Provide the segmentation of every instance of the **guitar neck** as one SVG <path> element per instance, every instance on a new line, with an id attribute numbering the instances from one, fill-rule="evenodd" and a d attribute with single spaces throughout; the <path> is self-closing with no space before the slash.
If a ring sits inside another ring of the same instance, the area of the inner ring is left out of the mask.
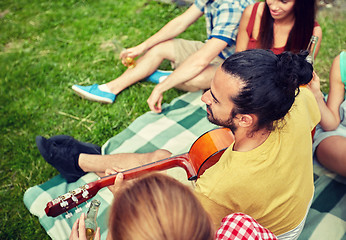
<path id="1" fill-rule="evenodd" d="M 196 180 L 207 169 L 217 162 L 219 158 L 225 150 L 234 140 L 233 136 L 230 130 L 225 128 L 219 128 L 206 133 L 199 137 L 193 144 L 189 152 L 169 158 L 161 160 L 137 167 L 123 171 L 124 179 L 132 179 L 149 172 L 157 170 L 166 170 L 175 167 L 182 167 L 186 172 L 189 180 Z M 54 217 L 59 215 L 95 196 L 100 189 L 114 184 L 115 179 L 117 174 L 113 174 L 102 178 L 67 193 L 47 203 L 45 210 L 47 216 L 51 216 Z"/>
<path id="2" fill-rule="evenodd" d="M 112 174 L 73 190 L 47 203 L 45 210 L 47 216 L 55 217 L 77 206 L 91 198 L 95 196 L 99 190 L 103 188 L 114 184 L 115 179 L 117 174 Z M 195 170 L 189 161 L 189 153 L 184 154 L 161 160 L 137 167 L 123 171 L 124 179 L 132 179 L 149 172 L 157 170 L 166 170 L 175 167 L 181 167 L 185 169 L 187 175 L 190 180 L 194 180 L 197 174 L 197 170 Z"/>
<path id="3" fill-rule="evenodd" d="M 166 170 L 175 167 L 180 167 L 184 168 L 187 174 L 189 180 L 194 180 L 196 175 L 197 175 L 197 171 L 193 168 L 189 162 L 189 156 L 188 153 L 186 153 L 179 155 L 169 158 L 153 162 L 140 166 L 120 172 L 124 175 L 124 179 L 133 179 L 138 177 L 149 172 Z M 116 172 L 115 174 L 109 175 L 97 180 L 97 184 L 100 189 L 107 186 L 113 185 L 117 174 Z"/>

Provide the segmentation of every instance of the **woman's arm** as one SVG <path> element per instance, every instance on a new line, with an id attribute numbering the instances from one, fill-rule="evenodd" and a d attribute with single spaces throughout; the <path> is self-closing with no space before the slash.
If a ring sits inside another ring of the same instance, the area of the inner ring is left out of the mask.
<path id="1" fill-rule="evenodd" d="M 324 97 L 320 89 L 320 80 L 317 74 L 315 72 L 313 78 L 309 84 L 310 88 L 314 94 L 318 104 L 321 114 L 321 119 L 320 124 L 322 128 L 326 131 L 330 131 L 336 129 L 340 123 L 339 108 L 344 99 L 345 89 L 344 91 L 344 86 L 341 80 L 340 69 L 340 58 L 339 56 L 334 59 L 331 70 L 330 75 L 330 89 L 328 97 L 327 104 L 324 100 Z"/>
<path id="2" fill-rule="evenodd" d="M 248 25 L 254 4 L 253 4 L 249 6 L 248 5 L 244 11 L 241 18 L 238 33 L 236 43 L 236 52 L 240 52 L 246 50 L 250 39 L 247 32 L 247 29 L 246 29 Z"/>
<path id="3" fill-rule="evenodd" d="M 314 56 L 314 58 L 316 58 L 319 51 L 322 39 L 322 30 L 320 26 L 315 26 L 313 31 L 313 35 L 318 37 L 318 40 Z"/>
<path id="4" fill-rule="evenodd" d="M 344 100 L 345 92 L 345 87 L 341 79 L 340 59 L 340 55 L 338 55 L 334 60 L 331 69 L 329 82 L 330 84 L 330 88 L 327 102 L 327 106 L 330 110 L 335 119 L 334 128 L 335 130 L 340 123 L 340 114 L 339 109 L 341 104 Z"/>

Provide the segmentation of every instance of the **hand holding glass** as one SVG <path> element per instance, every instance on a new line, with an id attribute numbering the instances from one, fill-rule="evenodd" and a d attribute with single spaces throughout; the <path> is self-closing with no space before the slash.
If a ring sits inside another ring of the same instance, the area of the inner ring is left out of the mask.
<path id="1" fill-rule="evenodd" d="M 114 51 L 117 56 L 121 56 L 120 57 L 122 60 L 123 65 L 129 68 L 134 68 L 136 64 L 135 59 L 127 56 L 127 51 L 118 41 L 114 39 L 112 42 L 113 42 L 114 47 Z"/>

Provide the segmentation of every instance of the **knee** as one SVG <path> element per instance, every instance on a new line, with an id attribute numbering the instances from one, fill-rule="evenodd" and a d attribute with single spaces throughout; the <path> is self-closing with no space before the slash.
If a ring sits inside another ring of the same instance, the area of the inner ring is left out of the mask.
<path id="1" fill-rule="evenodd" d="M 155 151 L 151 154 L 153 154 L 152 159 L 155 160 L 159 160 L 171 157 L 172 153 L 170 151 L 162 149 L 160 149 Z"/>
<path id="2" fill-rule="evenodd" d="M 175 86 L 176 89 L 177 87 L 177 89 L 189 92 L 194 92 L 202 89 L 200 89 L 200 88 L 195 85 L 190 83 L 191 80 L 186 82 Z"/>
<path id="3" fill-rule="evenodd" d="M 340 144 L 340 142 L 336 141 L 332 141 L 335 139 L 333 138 L 329 137 L 321 142 L 317 148 L 316 151 L 316 155 L 317 159 L 323 166 L 332 171 L 337 173 L 342 176 L 346 177 L 346 161 L 345 157 L 346 153 L 345 146 L 346 148 L 346 142 L 343 143 L 345 144 Z"/>
<path id="4" fill-rule="evenodd" d="M 201 90 L 210 89 L 211 79 L 201 75 L 197 76 L 194 78 L 176 86 L 178 89 L 186 91 L 193 92 Z"/>
<path id="5" fill-rule="evenodd" d="M 147 51 L 146 55 L 154 56 L 158 56 L 164 58 L 169 58 L 172 53 L 171 54 L 173 48 L 173 44 L 172 40 L 167 40 L 169 41 L 162 42 L 157 44 L 151 48 Z"/>

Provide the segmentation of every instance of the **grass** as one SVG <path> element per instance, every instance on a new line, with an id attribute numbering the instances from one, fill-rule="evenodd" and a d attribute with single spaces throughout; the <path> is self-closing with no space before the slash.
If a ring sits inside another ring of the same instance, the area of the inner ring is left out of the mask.
<path id="1" fill-rule="evenodd" d="M 48 137 L 60 134 L 70 135 L 80 140 L 101 145 L 108 139 L 125 129 L 133 120 L 149 110 L 146 100 L 155 85 L 145 82 L 141 82 L 127 89 L 118 96 L 115 104 L 105 105 L 80 99 L 72 92 L 71 87 L 75 83 L 80 84 L 105 83 L 122 73 L 126 69 L 115 57 L 111 48 L 107 47 L 107 43 L 115 38 L 128 48 L 140 43 L 163 26 L 170 19 L 183 12 L 187 8 L 146 0 L 108 0 L 100 1 L 72 0 L 46 1 L 2 0 L 0 4 L 0 123 L 1 130 L 0 147 L 0 229 L 0 239 L 49 239 L 37 218 L 31 215 L 22 202 L 24 192 L 30 187 L 45 182 L 59 173 L 43 160 L 35 146 L 35 135 L 42 135 Z M 346 35 L 345 22 L 345 12 L 323 11 L 318 18 L 324 32 L 323 43 L 315 66 L 322 79 L 327 79 L 332 60 L 345 46 Z M 189 30 L 180 36 L 188 39 L 205 40 L 205 21 L 201 18 L 197 23 L 191 26 Z M 164 95 L 164 101 L 169 102 L 183 92 L 172 89 Z M 169 69 L 169 64 L 165 61 L 160 68 Z M 323 84 L 324 90 L 328 90 L 328 84 Z"/>
<path id="2" fill-rule="evenodd" d="M 319 53 L 315 62 L 315 70 L 319 75 L 321 79 L 321 88 L 326 94 L 329 89 L 328 81 L 329 83 L 329 73 L 331 65 L 333 60 L 342 50 L 346 50 L 346 26 L 345 22 L 346 18 L 346 13 L 345 4 L 344 7 L 339 8 L 336 6 L 332 9 L 323 9 L 319 11 L 318 17 L 318 21 L 322 28 L 323 33 L 321 46 Z"/>

